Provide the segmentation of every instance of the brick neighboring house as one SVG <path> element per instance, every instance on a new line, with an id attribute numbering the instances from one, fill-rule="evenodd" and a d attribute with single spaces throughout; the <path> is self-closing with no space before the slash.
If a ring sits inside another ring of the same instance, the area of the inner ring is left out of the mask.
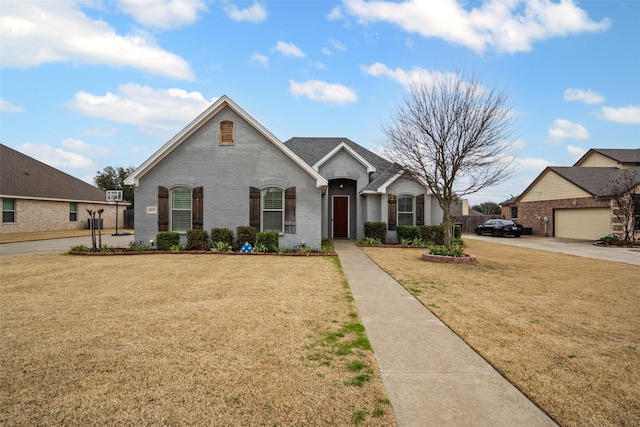
<path id="1" fill-rule="evenodd" d="M 526 226 L 532 226 L 533 235 L 585 239 L 597 239 L 611 233 L 623 234 L 623 225 L 617 218 L 615 214 L 617 207 L 614 196 L 617 191 L 616 180 L 623 178 L 631 180 L 635 192 L 640 198 L 640 149 L 590 149 L 573 167 L 548 167 L 519 195 L 501 203 L 503 217 L 513 219 Z M 640 211 L 636 211 L 633 221 L 636 233 L 640 232 Z"/>
<path id="2" fill-rule="evenodd" d="M 97 210 L 101 208 L 106 209 L 102 216 L 104 228 L 116 228 L 116 205 L 105 201 L 105 191 L 93 186 L 4 145 L 0 143 L 0 200 L 2 204 L 2 221 L 0 225 L 0 234 L 81 229 L 88 228 L 88 214 L 86 209 Z M 120 225 L 124 224 L 122 211 L 118 220 Z M 121 210 L 125 209 L 128 203 L 118 203 Z"/>

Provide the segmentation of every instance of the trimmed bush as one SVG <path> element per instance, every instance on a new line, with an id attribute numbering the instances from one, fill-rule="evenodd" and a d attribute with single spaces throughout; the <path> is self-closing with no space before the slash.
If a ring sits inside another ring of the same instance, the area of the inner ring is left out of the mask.
<path id="1" fill-rule="evenodd" d="M 421 230 L 419 226 L 397 226 L 397 232 L 398 240 L 401 241 L 405 240 L 410 241 L 414 241 L 417 239 L 422 239 L 422 235 Z"/>
<path id="2" fill-rule="evenodd" d="M 187 250 L 208 250 L 208 246 L 209 236 L 207 232 L 203 230 L 192 230 L 187 230 Z"/>
<path id="3" fill-rule="evenodd" d="M 220 242 L 224 243 L 230 246 L 234 245 L 233 244 L 233 231 L 229 229 L 225 228 L 213 228 L 211 231 L 211 241 L 213 246 L 216 246 Z"/>
<path id="4" fill-rule="evenodd" d="M 156 245 L 158 250 L 170 250 L 174 246 L 180 245 L 180 237 L 179 233 L 175 232 L 159 232 L 156 236 Z"/>
<path id="5" fill-rule="evenodd" d="M 256 238 L 258 230 L 252 226 L 239 226 L 236 230 L 237 240 L 237 244 L 238 248 L 242 247 L 246 241 L 254 247 L 255 247 L 256 243 Z"/>
<path id="6" fill-rule="evenodd" d="M 255 245 L 256 251 L 271 252 L 278 252 L 279 246 L 279 232 L 258 232 L 256 238 L 256 243 Z"/>
<path id="7" fill-rule="evenodd" d="M 454 228 L 454 234 L 453 238 L 456 239 L 460 239 L 462 234 L 462 229 L 460 225 L 455 225 Z"/>
<path id="8" fill-rule="evenodd" d="M 364 225 L 365 238 L 369 238 L 378 240 L 383 243 L 387 242 L 386 241 L 387 225 L 385 222 L 365 222 Z"/>
<path id="9" fill-rule="evenodd" d="M 427 243 L 438 245 L 444 245 L 444 229 L 442 224 L 438 225 L 420 226 L 421 233 L 422 235 L 422 239 Z"/>

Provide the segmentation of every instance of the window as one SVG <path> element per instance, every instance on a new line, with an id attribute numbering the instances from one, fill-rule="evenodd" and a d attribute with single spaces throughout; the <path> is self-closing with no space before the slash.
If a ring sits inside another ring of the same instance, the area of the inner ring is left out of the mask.
<path id="1" fill-rule="evenodd" d="M 15 222 L 15 199 L 3 199 L 2 206 L 2 223 L 11 223 Z"/>
<path id="2" fill-rule="evenodd" d="M 267 188 L 262 190 L 262 231 L 267 232 L 272 231 L 282 233 L 284 225 L 284 190 L 277 188 Z"/>
<path id="3" fill-rule="evenodd" d="M 414 226 L 414 198 L 411 196 L 399 196 L 397 200 L 398 212 L 398 216 L 397 225 L 404 226 Z"/>
<path id="4" fill-rule="evenodd" d="M 187 231 L 191 229 L 192 213 L 192 194 L 191 189 L 184 187 L 177 187 L 172 189 L 171 190 L 171 231 Z"/>
<path id="5" fill-rule="evenodd" d="M 221 122 L 220 123 L 220 145 L 234 145 L 234 122 L 226 120 Z"/>
<path id="6" fill-rule="evenodd" d="M 516 206 L 512 206 L 511 209 L 511 218 L 518 218 L 518 207 Z"/>
<path id="7" fill-rule="evenodd" d="M 75 222 L 76 220 L 77 222 L 77 203 L 75 202 L 70 202 L 69 213 L 69 221 Z"/>

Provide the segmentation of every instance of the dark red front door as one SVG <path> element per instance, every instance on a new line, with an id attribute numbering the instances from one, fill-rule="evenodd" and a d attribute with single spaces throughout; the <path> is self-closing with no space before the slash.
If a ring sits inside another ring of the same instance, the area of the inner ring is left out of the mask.
<path id="1" fill-rule="evenodd" d="M 348 238 L 348 229 L 349 205 L 347 196 L 334 196 L 333 201 L 333 238 Z"/>

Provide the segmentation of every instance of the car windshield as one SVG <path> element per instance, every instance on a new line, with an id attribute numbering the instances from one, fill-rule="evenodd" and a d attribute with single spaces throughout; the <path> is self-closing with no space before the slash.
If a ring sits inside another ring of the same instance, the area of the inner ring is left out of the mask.
<path id="1" fill-rule="evenodd" d="M 515 225 L 514 221 L 510 220 L 499 220 L 496 222 L 500 225 Z"/>

